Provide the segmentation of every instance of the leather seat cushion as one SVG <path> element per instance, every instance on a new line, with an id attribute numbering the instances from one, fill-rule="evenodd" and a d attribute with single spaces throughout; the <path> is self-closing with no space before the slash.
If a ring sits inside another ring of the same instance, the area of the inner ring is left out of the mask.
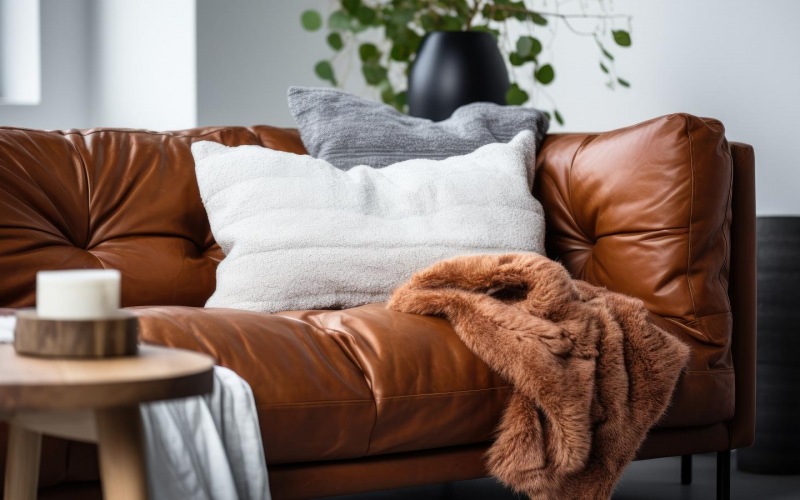
<path id="1" fill-rule="evenodd" d="M 299 311 L 275 315 L 230 309 L 208 309 L 179 306 L 142 307 L 131 309 L 140 318 L 140 334 L 142 341 L 208 353 L 220 364 L 234 370 L 249 383 L 254 393 L 268 464 L 278 464 L 341 459 L 489 441 L 510 390 L 507 385 L 469 352 L 444 320 L 389 311 L 379 303 L 343 311 Z M 90 481 L 98 479 L 95 445 L 45 438 L 40 485 L 47 486 L 68 481 Z M 7 427 L 0 422 L 0 471 L 4 464 Z"/>
<path id="2" fill-rule="evenodd" d="M 205 352 L 213 356 L 218 363 L 234 370 L 251 385 L 256 401 L 267 461 L 272 464 L 351 458 L 485 442 L 490 441 L 511 388 L 463 345 L 446 320 L 389 311 L 380 303 L 345 310 L 284 312 L 274 315 L 229 309 L 208 309 L 174 306 L 138 308 L 133 311 L 139 316 L 143 341 Z M 696 413 L 691 406 L 693 392 L 707 390 L 684 384 L 671 412 L 680 416 L 682 425 L 701 425 L 715 420 L 715 415 Z M 669 418 L 661 425 L 669 425 Z"/>
<path id="3" fill-rule="evenodd" d="M 140 318 L 142 341 L 205 352 L 213 356 L 219 364 L 233 369 L 251 385 L 257 406 L 268 464 L 338 459 L 489 441 L 510 389 L 462 344 L 445 320 L 388 311 L 379 303 L 342 311 L 303 311 L 273 315 L 228 309 L 204 309 L 176 306 L 140 308 L 133 310 Z"/>

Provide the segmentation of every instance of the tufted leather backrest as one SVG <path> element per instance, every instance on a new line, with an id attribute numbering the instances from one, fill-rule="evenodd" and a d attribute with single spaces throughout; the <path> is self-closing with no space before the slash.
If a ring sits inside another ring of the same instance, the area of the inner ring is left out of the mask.
<path id="1" fill-rule="evenodd" d="M 728 293 L 733 162 L 722 124 L 715 120 L 677 114 L 651 120 L 631 127 L 599 134 L 572 134 L 548 137 L 538 158 L 536 194 L 546 208 L 548 253 L 559 257 L 576 278 L 642 299 L 663 327 L 681 335 L 695 347 L 692 365 L 695 369 L 729 368 L 731 362 L 728 348 L 732 327 L 731 309 Z"/>
<path id="2" fill-rule="evenodd" d="M 49 132 L 9 128 L 0 131 L 0 306 L 21 307 L 34 305 L 35 272 L 40 269 L 117 268 L 124 274 L 123 305 L 203 305 L 215 286 L 215 268 L 222 255 L 212 238 L 196 184 L 190 144 L 198 140 L 213 140 L 229 145 L 256 144 L 304 154 L 302 143 L 294 130 L 259 126 L 205 128 L 163 133 L 135 130 L 100 129 Z M 721 123 L 683 115 L 672 115 L 604 134 L 569 134 L 549 136 L 538 155 L 537 195 L 546 209 L 549 254 L 562 260 L 575 277 L 641 298 L 652 312 L 683 327 L 692 337 L 723 346 L 730 332 L 730 309 L 727 292 L 730 214 L 731 160 Z"/>
<path id="3" fill-rule="evenodd" d="M 171 304 L 201 306 L 214 290 L 216 265 L 223 256 L 211 234 L 196 182 L 190 144 L 199 140 L 211 140 L 231 145 L 255 144 L 298 153 L 305 153 L 297 131 L 260 126 L 256 127 L 220 127 L 161 133 L 137 130 L 98 129 L 49 132 L 5 127 L 0 128 L 0 307 L 27 307 L 35 304 L 35 273 L 43 269 L 98 268 L 117 268 L 123 273 L 122 306 Z"/>

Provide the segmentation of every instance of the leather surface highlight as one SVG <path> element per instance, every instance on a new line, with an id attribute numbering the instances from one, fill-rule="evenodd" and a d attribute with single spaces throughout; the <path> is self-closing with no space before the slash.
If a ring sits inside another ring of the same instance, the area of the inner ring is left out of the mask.
<path id="1" fill-rule="evenodd" d="M 0 228 L 0 276 L 5 277 L 0 289 L 0 305 L 6 307 L 29 307 L 35 304 L 35 274 L 37 270 L 118 268 L 123 274 L 122 306 L 171 304 L 202 306 L 215 287 L 216 264 L 224 257 L 212 237 L 197 186 L 190 146 L 193 141 L 210 140 L 233 145 L 253 144 L 303 154 L 304 150 L 297 131 L 265 126 L 255 127 L 210 127 L 173 132 L 114 129 L 47 131 L 0 127 Z"/>
<path id="2" fill-rule="evenodd" d="M 132 309 L 140 321 L 140 336 L 143 341 L 204 352 L 214 357 L 217 364 L 230 368 L 250 384 L 255 398 L 268 463 L 284 463 L 315 459 L 327 460 L 365 455 L 368 451 L 370 434 L 375 422 L 375 409 L 371 390 L 361 371 L 349 355 L 342 336 L 291 318 L 229 309 L 200 309 L 185 307 L 166 306 Z"/>
<path id="3" fill-rule="evenodd" d="M 375 400 L 377 418 L 371 437 L 368 455 L 420 449 L 421 443 L 426 449 L 482 442 L 491 436 L 509 393 L 508 384 L 495 374 L 463 344 L 447 322 L 442 319 L 388 311 L 383 304 L 370 304 L 349 310 L 281 313 L 343 336 L 347 341 L 347 348 L 355 362 L 363 372 Z"/>
<path id="4" fill-rule="evenodd" d="M 735 403 L 731 350 L 732 315 L 728 293 L 730 266 L 730 239 L 733 162 L 722 124 L 717 121 L 680 114 L 658 118 L 627 128 L 599 134 L 569 134 L 548 136 L 538 156 L 535 193 L 546 209 L 548 255 L 561 261 L 575 278 L 642 299 L 657 324 L 687 342 L 693 350 L 689 368 L 680 381 L 675 403 L 662 422 L 666 425 L 703 425 L 730 419 L 734 415 Z"/>
<path id="5" fill-rule="evenodd" d="M 491 437 L 508 395 L 508 385 L 463 345 L 445 320 L 390 311 L 379 303 L 342 311 L 297 311 L 274 315 L 225 309 L 197 309 L 185 307 L 151 307 L 131 309 L 139 317 L 142 341 L 205 352 L 249 382 L 256 400 L 268 464 L 347 458 L 483 442 Z M 422 334 L 427 338 L 423 343 L 414 339 Z"/>

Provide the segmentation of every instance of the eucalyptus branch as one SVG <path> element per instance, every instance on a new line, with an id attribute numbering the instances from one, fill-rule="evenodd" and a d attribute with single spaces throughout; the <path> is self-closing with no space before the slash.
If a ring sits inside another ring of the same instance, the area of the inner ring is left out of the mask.
<path id="1" fill-rule="evenodd" d="M 325 23 L 321 13 L 313 9 L 302 12 L 300 22 L 307 31 L 327 30 L 326 43 L 334 51 L 330 56 L 316 63 L 314 70 L 319 78 L 336 86 L 348 83 L 344 77 L 352 70 L 358 72 L 370 89 L 374 89 L 383 101 L 401 110 L 406 110 L 406 76 L 420 48 L 423 37 L 432 31 L 488 31 L 497 37 L 499 50 L 506 60 L 511 86 L 506 96 L 507 103 L 519 105 L 540 99 L 552 103 L 551 113 L 559 123 L 564 123 L 549 93 L 544 90 L 558 77 L 553 62 L 553 39 L 565 32 L 573 35 L 594 37 L 600 50 L 598 68 L 607 75 L 609 87 L 629 87 L 629 83 L 619 76 L 612 51 L 614 46 L 627 47 L 631 45 L 630 29 L 632 16 L 613 12 L 613 5 L 607 0 L 581 0 L 579 8 L 563 10 L 563 5 L 575 2 L 571 0 L 512 2 L 505 0 L 331 0 L 332 7 Z M 594 31 L 579 29 L 584 27 L 580 20 L 594 20 Z M 524 27 L 520 33 L 514 30 L 518 22 Z M 599 3 L 599 9 L 587 7 L 592 3 Z M 547 10 L 536 10 L 540 4 Z"/>
<path id="2" fill-rule="evenodd" d="M 565 26 L 573 33 L 579 36 L 592 36 L 596 35 L 596 31 L 588 32 L 579 30 L 574 27 L 567 18 L 561 18 Z"/>
<path id="3" fill-rule="evenodd" d="M 548 12 L 535 12 L 541 15 L 547 17 L 570 18 L 579 18 L 602 19 L 612 19 L 619 18 L 630 19 L 633 17 L 631 15 L 623 14 L 593 14 L 589 13 L 575 14 L 567 14 Z"/>
<path id="4" fill-rule="evenodd" d="M 502 12 L 510 14 L 524 14 L 528 17 L 532 17 L 536 15 L 544 17 L 560 18 L 564 20 L 571 19 L 617 19 L 619 18 L 631 20 L 632 16 L 625 14 L 596 14 L 586 13 L 566 14 L 558 12 L 537 11 L 531 10 L 527 8 L 508 5 L 487 5 L 488 16 L 498 12 Z"/>
<path id="5" fill-rule="evenodd" d="M 482 4 L 482 0 L 475 0 L 472 10 L 470 11 L 466 21 L 466 30 L 469 31 L 472 25 L 472 22 L 476 15 L 480 13 Z"/>

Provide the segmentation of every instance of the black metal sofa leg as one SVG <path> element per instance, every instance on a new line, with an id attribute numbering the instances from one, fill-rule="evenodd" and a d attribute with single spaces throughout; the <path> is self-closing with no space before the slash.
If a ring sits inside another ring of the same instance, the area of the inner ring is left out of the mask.
<path id="1" fill-rule="evenodd" d="M 717 452 L 717 486 L 716 488 L 717 494 L 716 496 L 717 500 L 730 500 L 730 450 Z"/>
<path id="2" fill-rule="evenodd" d="M 688 455 L 683 455 L 681 458 L 681 485 L 690 485 L 692 482 L 692 454 Z"/>

